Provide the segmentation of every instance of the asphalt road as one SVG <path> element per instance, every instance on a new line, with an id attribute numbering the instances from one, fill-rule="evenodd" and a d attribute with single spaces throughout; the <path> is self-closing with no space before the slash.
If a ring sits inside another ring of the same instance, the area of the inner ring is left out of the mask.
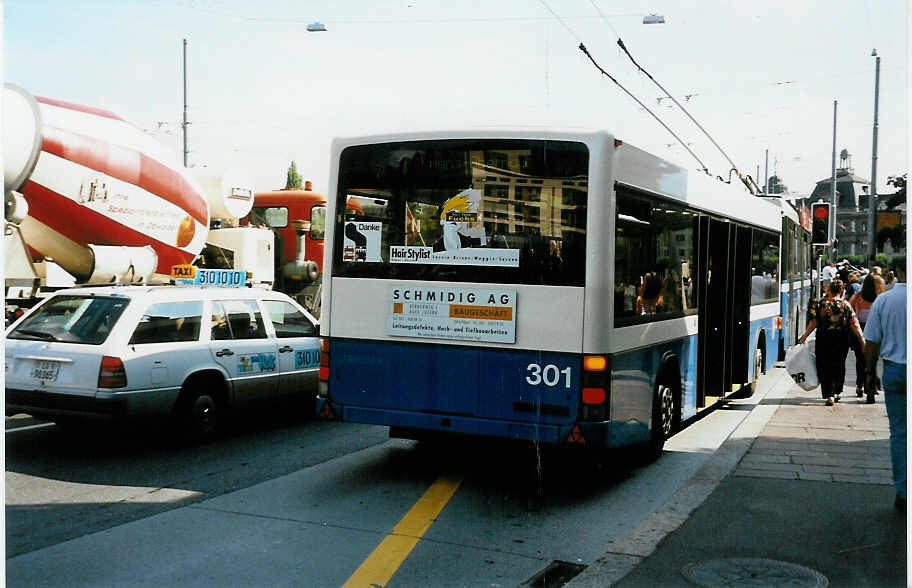
<path id="1" fill-rule="evenodd" d="M 389 586 L 518 585 L 556 560 L 587 566 L 681 488 L 748 413 L 750 405 L 715 411 L 668 441 L 665 454 L 654 464 L 641 465 L 618 453 L 599 466 L 561 452 L 541 451 L 534 447 L 484 442 L 437 444 L 387 439 L 387 428 L 313 421 L 272 422 L 269 418 L 254 419 L 209 442 L 195 447 L 179 447 L 147 434 L 37 427 L 7 432 L 6 493 L 7 577 L 28 584 L 81 585 L 135 585 L 189 583 L 196 585 L 341 585 L 367 564 L 387 534 L 424 500 L 422 496 L 442 479 L 456 480 L 454 492 L 430 518 L 421 542 L 398 563 Z M 205 579 L 192 576 L 201 565 L 206 569 Z"/>
<path id="2" fill-rule="evenodd" d="M 387 429 L 380 427 L 287 419 L 278 421 L 266 415 L 254 415 L 213 440 L 196 446 L 177 446 L 165 436 L 149 431 L 126 432 L 90 426 L 67 429 L 20 416 L 6 418 L 6 558 L 12 557 L 64 541 L 244 488 L 388 441 Z"/>

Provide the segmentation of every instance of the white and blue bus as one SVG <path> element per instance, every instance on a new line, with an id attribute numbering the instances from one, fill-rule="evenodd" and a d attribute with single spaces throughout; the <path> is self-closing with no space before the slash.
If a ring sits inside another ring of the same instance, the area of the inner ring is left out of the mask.
<path id="1" fill-rule="evenodd" d="M 585 133 L 510 129 L 499 131 L 430 132 L 338 139 L 333 144 L 326 236 L 320 387 L 316 410 L 325 418 L 390 426 L 393 436 L 417 438 L 430 433 L 445 432 L 601 448 L 642 445 L 658 455 L 667 437 L 720 399 L 751 385 L 777 358 L 782 317 L 779 280 L 781 208 L 740 188 L 678 166 L 625 143 L 606 132 Z"/>
<path id="2" fill-rule="evenodd" d="M 763 199 L 780 208 L 782 217 L 780 263 L 780 311 L 783 323 L 780 330 L 778 358 L 784 359 L 786 349 L 797 343 L 806 326 L 806 312 L 812 296 L 812 251 L 810 227 L 802 225 L 797 212 L 789 202 L 777 196 L 765 196 Z"/>

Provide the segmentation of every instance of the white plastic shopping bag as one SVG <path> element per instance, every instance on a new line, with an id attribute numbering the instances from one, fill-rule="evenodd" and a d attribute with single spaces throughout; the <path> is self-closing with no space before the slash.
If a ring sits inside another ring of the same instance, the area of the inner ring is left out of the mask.
<path id="1" fill-rule="evenodd" d="M 808 338 L 805 343 L 796 345 L 790 348 L 786 353 L 785 360 L 786 370 L 796 384 L 806 391 L 816 388 L 819 384 L 816 368 L 815 347 L 816 338 Z"/>

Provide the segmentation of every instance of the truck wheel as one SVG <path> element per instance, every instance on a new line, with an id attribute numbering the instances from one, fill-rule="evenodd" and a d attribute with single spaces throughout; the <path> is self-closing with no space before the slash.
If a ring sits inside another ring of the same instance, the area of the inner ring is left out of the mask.
<path id="1" fill-rule="evenodd" d="M 316 281 L 319 275 L 319 269 L 316 263 L 308 261 L 305 267 L 306 271 L 305 275 L 308 280 L 312 283 Z"/>

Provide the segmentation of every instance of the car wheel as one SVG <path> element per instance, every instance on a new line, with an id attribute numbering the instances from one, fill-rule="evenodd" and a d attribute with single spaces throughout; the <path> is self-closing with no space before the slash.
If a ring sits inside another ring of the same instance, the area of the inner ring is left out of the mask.
<path id="1" fill-rule="evenodd" d="M 205 390 L 188 394 L 183 404 L 180 416 L 180 426 L 182 435 L 185 441 L 194 442 L 211 437 L 217 431 L 219 413 L 217 400 Z"/>

